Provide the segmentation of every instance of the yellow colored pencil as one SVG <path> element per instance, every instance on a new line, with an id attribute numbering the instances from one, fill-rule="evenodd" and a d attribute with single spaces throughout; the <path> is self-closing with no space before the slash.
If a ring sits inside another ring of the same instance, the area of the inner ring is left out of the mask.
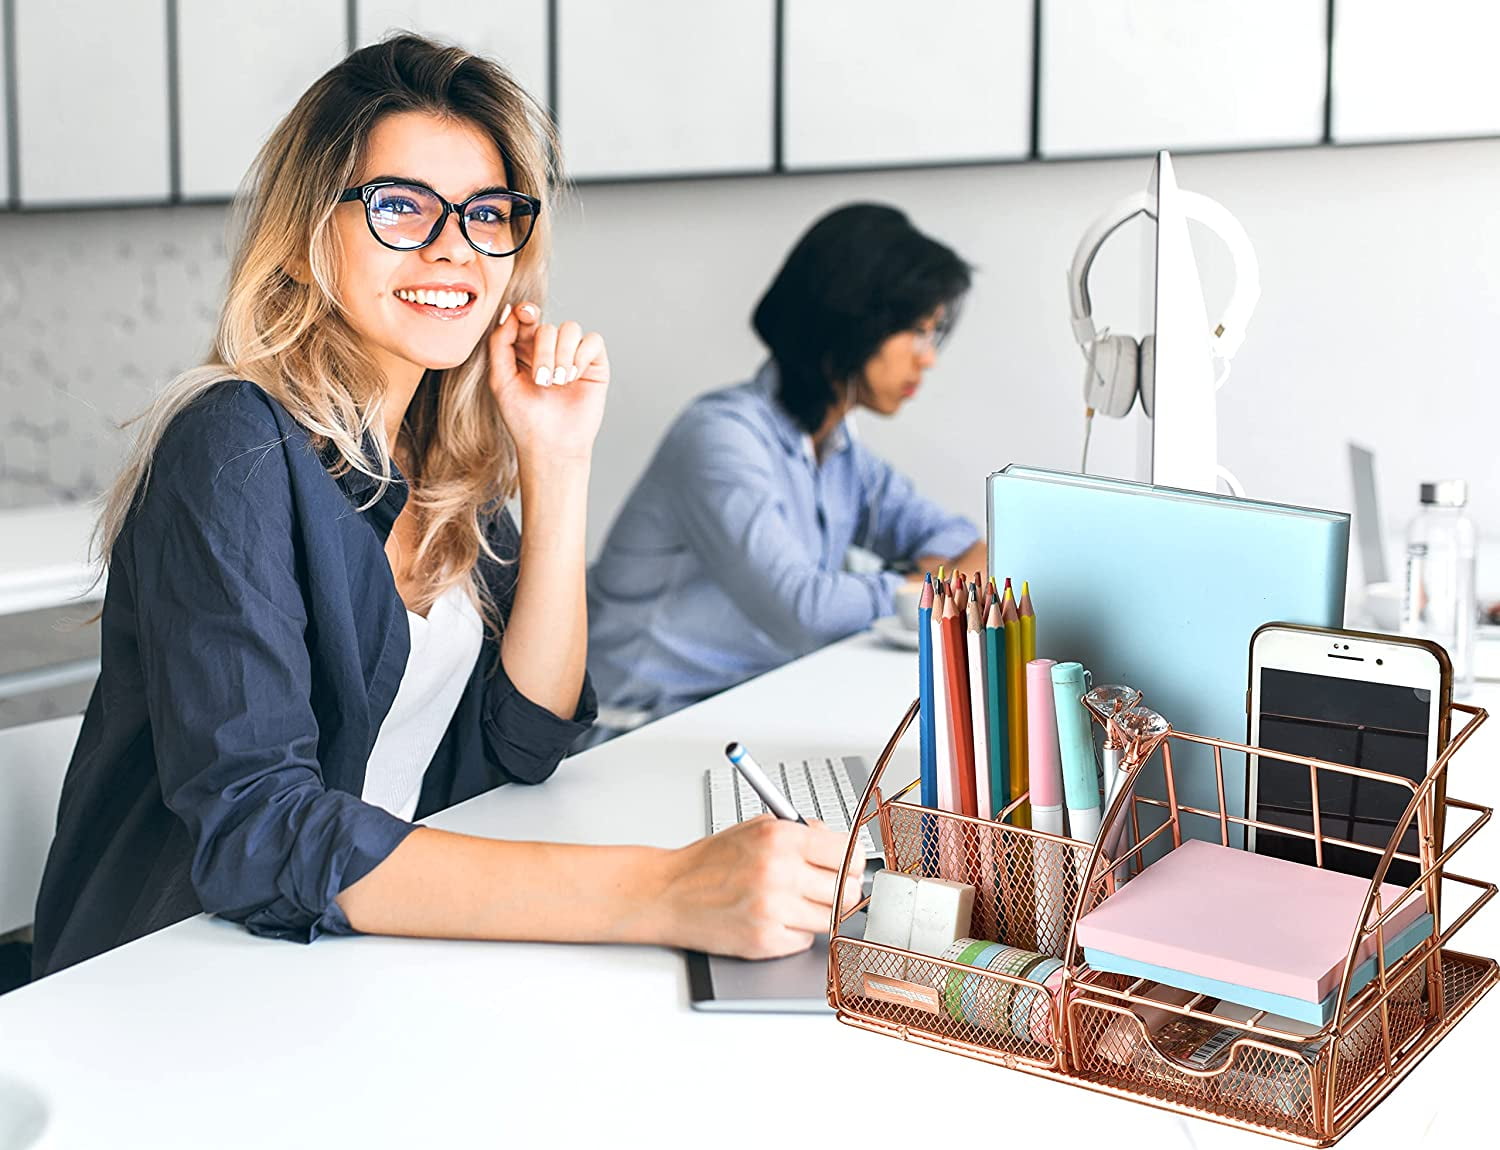
<path id="1" fill-rule="evenodd" d="M 1029 592 L 1029 582 L 1023 580 L 1022 591 L 1018 606 L 1018 610 L 1021 626 L 1023 660 L 1026 665 L 1037 658 L 1036 627 L 1036 615 Z"/>
<path id="2" fill-rule="evenodd" d="M 1028 789 L 1028 741 L 1026 714 L 1026 681 L 1022 623 L 1009 579 L 1007 579 L 1002 600 L 1001 615 L 1004 626 L 1005 654 L 1007 675 L 1010 757 L 1010 794 L 1013 801 Z M 1030 828 L 1030 803 L 1021 803 L 1012 816 L 1013 825 Z"/>

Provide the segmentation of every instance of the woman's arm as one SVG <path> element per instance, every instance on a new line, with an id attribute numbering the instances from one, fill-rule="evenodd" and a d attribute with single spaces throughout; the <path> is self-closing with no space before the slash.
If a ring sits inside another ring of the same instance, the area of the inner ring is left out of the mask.
<path id="1" fill-rule="evenodd" d="M 337 903 L 354 930 L 425 937 L 646 943 L 678 946 L 759 958 L 802 951 L 827 925 L 847 838 L 824 828 L 761 818 L 674 851 L 651 848 L 495 841 L 422 828 L 413 831 L 378 867 L 338 894 Z M 517 447 L 524 521 L 515 595 L 501 648 L 505 674 L 524 696 L 565 718 L 578 708 L 585 664 L 584 531 L 589 462 L 610 373 L 602 340 L 573 324 L 539 325 L 537 308 L 523 303 L 492 336 L 492 387 Z M 859 898 L 857 876 L 848 897 Z"/>
<path id="2" fill-rule="evenodd" d="M 586 660 L 585 526 L 592 448 L 602 417 L 611 372 L 604 343 L 597 333 L 584 334 L 578 323 L 540 324 L 540 308 L 526 301 L 514 309 L 490 338 L 490 386 L 516 447 L 524 524 L 514 601 L 500 649 L 506 674 L 523 695 L 563 718 L 571 718 L 578 707 Z"/>
<path id="3" fill-rule="evenodd" d="M 584 551 L 589 459 L 521 460 L 520 489 L 525 524 L 520 543 L 520 553 L 513 604 L 500 646 L 505 673 L 520 693 L 563 719 L 573 717 L 578 707 L 586 662 L 587 636 Z"/>
<path id="4" fill-rule="evenodd" d="M 892 573 L 854 573 L 824 568 L 788 523 L 771 450 L 753 429 L 736 418 L 702 418 L 692 413 L 673 428 L 661 450 L 673 454 L 675 479 L 667 491 L 674 520 L 688 546 L 745 615 L 783 647 L 802 652 L 863 629 L 892 610 L 892 597 L 902 578 Z"/>
<path id="5" fill-rule="evenodd" d="M 378 868 L 340 894 L 337 901 L 354 929 L 365 932 L 422 937 L 668 945 L 753 958 L 775 957 L 807 949 L 816 933 L 826 931 L 847 837 L 816 824 L 806 826 L 763 816 L 677 850 L 630 846 L 607 846 L 495 841 L 418 827 Z M 844 906 L 859 900 L 859 875 L 848 880 Z"/>

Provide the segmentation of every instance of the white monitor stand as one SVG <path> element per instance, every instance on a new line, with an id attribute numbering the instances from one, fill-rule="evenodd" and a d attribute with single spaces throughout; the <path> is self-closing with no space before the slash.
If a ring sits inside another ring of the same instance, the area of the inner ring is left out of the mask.
<path id="1" fill-rule="evenodd" d="M 1160 151 L 1148 189 L 1156 201 L 1154 376 L 1149 454 L 1151 483 L 1212 493 L 1218 484 L 1215 373 L 1208 333 L 1209 325 L 1200 278 L 1170 155 Z"/>

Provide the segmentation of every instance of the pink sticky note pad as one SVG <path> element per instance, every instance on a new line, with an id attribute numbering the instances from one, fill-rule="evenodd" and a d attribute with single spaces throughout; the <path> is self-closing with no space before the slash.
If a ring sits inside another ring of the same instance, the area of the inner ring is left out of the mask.
<path id="1" fill-rule="evenodd" d="M 1078 922 L 1077 939 L 1082 946 L 1240 986 L 1309 1001 L 1320 1001 L 1336 990 L 1369 884 L 1362 878 L 1191 839 L 1149 867 Z M 1425 912 L 1423 898 L 1417 893 L 1383 927 L 1387 941 Z M 1382 909 L 1390 909 L 1404 888 L 1385 883 L 1381 889 Z M 1375 952 L 1373 935 L 1359 948 L 1356 964 Z"/>

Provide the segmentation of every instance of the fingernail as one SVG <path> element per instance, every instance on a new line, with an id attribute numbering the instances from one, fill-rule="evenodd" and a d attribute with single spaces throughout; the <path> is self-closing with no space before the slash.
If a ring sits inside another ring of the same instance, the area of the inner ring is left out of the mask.
<path id="1" fill-rule="evenodd" d="M 553 373 L 552 383 L 556 385 L 565 384 L 569 380 L 568 368 L 564 366 L 558 366 Z"/>
<path id="2" fill-rule="evenodd" d="M 502 325 L 507 321 L 512 311 L 512 306 L 507 302 L 503 307 L 499 317 L 498 323 Z"/>
<path id="3" fill-rule="evenodd" d="M 545 366 L 537 368 L 535 376 L 535 381 L 537 386 L 542 387 L 550 386 L 551 379 L 549 371 Z"/>
<path id="4" fill-rule="evenodd" d="M 569 368 L 569 382 L 576 381 L 581 374 L 581 368 L 576 365 Z"/>
<path id="5" fill-rule="evenodd" d="M 537 318 L 539 314 L 538 310 L 534 305 L 528 304 L 522 305 L 520 310 L 528 315 L 532 318 Z"/>

